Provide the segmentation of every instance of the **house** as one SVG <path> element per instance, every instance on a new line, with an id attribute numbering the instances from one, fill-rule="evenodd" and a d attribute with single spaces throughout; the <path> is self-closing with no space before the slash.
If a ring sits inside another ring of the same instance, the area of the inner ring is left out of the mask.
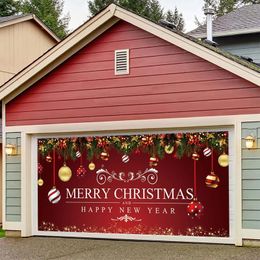
<path id="1" fill-rule="evenodd" d="M 259 147 L 260 107 L 260 71 L 258 66 L 183 34 L 150 21 L 116 5 L 111 4 L 2 86 L 0 90 L 3 115 L 3 144 L 5 151 L 3 158 L 3 226 L 9 236 L 12 232 L 23 237 L 38 235 L 45 236 L 101 238 L 220 243 L 241 245 L 260 238 L 260 210 L 259 206 L 260 178 L 258 171 L 260 163 Z"/>
<path id="2" fill-rule="evenodd" d="M 250 57 L 256 63 L 260 63 L 260 21 L 259 17 L 260 9 L 260 4 L 253 4 L 244 6 L 238 9 L 215 19 L 212 24 L 213 26 L 213 40 L 219 44 L 219 47 L 234 54 L 239 56 Z M 207 37 L 207 33 L 206 24 L 197 28 L 188 34 L 194 37 L 204 39 Z"/>
<path id="3" fill-rule="evenodd" d="M 0 57 L 1 61 L 0 68 L 0 85 L 1 85 L 12 77 L 18 72 L 44 53 L 60 41 L 58 37 L 42 22 L 34 15 L 30 14 L 28 15 L 17 15 L 4 17 L 0 17 Z"/>
<path id="4" fill-rule="evenodd" d="M 34 15 L 17 15 L 4 17 L 0 17 L 0 86 L 10 79 L 17 73 L 37 58 L 42 55 L 60 41 L 58 37 Z M 2 201 L 0 198 L 0 223 L 2 223 Z M 2 194 L 2 188 L 1 173 L 0 176 L 0 194 Z M 2 154 L 2 150 L 0 148 L 0 155 Z"/>

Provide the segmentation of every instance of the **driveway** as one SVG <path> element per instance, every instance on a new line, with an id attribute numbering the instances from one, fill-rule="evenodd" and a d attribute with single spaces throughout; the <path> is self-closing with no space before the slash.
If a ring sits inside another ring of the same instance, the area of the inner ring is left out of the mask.
<path id="1" fill-rule="evenodd" d="M 187 260 L 192 259 L 207 259 L 211 260 L 218 259 L 237 259 L 260 260 L 260 248 L 240 247 L 225 245 L 178 243 L 144 242 L 107 240 L 80 239 L 60 238 L 34 237 L 32 238 L 4 238 L 0 239 L 0 259 L 10 259 L 14 260 L 21 259 L 89 259 L 97 260 L 102 259 L 109 260 L 144 259 L 154 259 L 158 260 L 167 259 L 183 259 Z"/>

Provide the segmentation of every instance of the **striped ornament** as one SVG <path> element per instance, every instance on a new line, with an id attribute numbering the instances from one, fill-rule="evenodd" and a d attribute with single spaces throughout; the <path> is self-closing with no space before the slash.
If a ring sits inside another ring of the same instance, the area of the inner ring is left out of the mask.
<path id="1" fill-rule="evenodd" d="M 203 151 L 204 156 L 207 157 L 211 156 L 212 152 L 212 150 L 210 148 L 206 147 Z"/>
<path id="2" fill-rule="evenodd" d="M 48 192 L 48 198 L 51 203 L 55 204 L 59 202 L 61 198 L 61 195 L 59 190 L 54 187 Z"/>
<path id="3" fill-rule="evenodd" d="M 77 151 L 76 153 L 76 157 L 79 158 L 81 157 L 81 155 L 80 151 Z"/>
<path id="4" fill-rule="evenodd" d="M 124 163 L 128 163 L 130 159 L 128 155 L 123 155 L 122 158 L 122 162 Z"/>

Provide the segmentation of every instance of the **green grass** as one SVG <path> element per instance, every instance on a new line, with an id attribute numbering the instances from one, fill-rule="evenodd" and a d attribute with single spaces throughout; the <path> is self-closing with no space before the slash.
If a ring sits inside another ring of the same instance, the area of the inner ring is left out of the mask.
<path id="1" fill-rule="evenodd" d="M 1 227 L 0 229 L 0 238 L 1 238 L 5 236 L 5 232 Z"/>

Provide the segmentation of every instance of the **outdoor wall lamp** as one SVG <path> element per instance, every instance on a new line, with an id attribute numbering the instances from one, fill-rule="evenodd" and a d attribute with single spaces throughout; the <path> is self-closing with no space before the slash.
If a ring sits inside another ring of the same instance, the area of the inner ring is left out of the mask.
<path id="1" fill-rule="evenodd" d="M 11 144 L 7 144 L 5 148 L 5 151 L 8 156 L 16 155 L 17 154 L 17 150 L 15 145 Z"/>
<path id="2" fill-rule="evenodd" d="M 245 139 L 246 148 L 248 149 L 252 149 L 255 148 L 255 139 L 252 135 L 248 135 Z"/>

